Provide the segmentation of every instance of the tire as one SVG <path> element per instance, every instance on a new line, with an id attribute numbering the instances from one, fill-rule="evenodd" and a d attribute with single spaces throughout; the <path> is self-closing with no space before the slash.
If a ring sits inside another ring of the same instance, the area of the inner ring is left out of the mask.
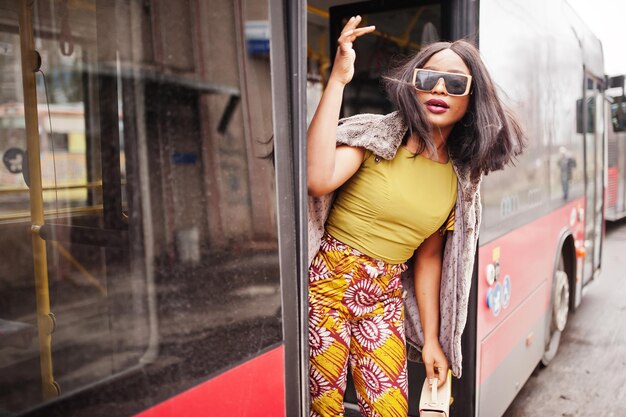
<path id="1" fill-rule="evenodd" d="M 569 313 L 570 297 L 570 291 L 569 278 L 565 268 L 565 263 L 562 251 L 554 274 L 550 306 L 550 315 L 549 332 L 546 338 L 545 349 L 541 360 L 542 366 L 548 366 L 556 355 L 560 342 L 561 335 L 566 327 Z"/>

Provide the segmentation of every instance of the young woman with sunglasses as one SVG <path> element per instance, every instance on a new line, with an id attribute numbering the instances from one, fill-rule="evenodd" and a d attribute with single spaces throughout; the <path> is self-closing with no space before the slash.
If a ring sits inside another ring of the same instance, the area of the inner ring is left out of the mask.
<path id="1" fill-rule="evenodd" d="M 428 378 L 444 383 L 449 367 L 457 377 L 461 372 L 460 336 L 466 320 L 468 295 L 480 217 L 479 186 L 482 174 L 505 167 L 523 149 L 525 138 L 515 118 L 505 110 L 476 48 L 466 41 L 440 42 L 429 45 L 385 79 L 387 94 L 398 110 L 390 115 L 359 115 L 339 121 L 343 90 L 352 79 L 356 54 L 351 45 L 357 38 L 375 30 L 372 26 L 359 28 L 360 16 L 351 18 L 342 31 L 332 72 L 307 134 L 308 187 L 310 199 L 309 327 L 311 416 L 342 416 L 348 362 L 351 368 L 362 416 L 407 416 L 407 344 L 420 350 Z M 330 194 L 338 190 L 332 201 Z"/>

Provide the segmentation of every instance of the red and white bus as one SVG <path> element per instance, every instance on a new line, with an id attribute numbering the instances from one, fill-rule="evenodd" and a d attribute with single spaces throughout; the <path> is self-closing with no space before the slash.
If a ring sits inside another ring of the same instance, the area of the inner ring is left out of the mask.
<path id="1" fill-rule="evenodd" d="M 396 56 L 413 52 L 429 41 L 467 37 L 475 39 L 505 101 L 517 112 L 530 138 L 530 146 L 514 167 L 486 176 L 481 190 L 484 209 L 467 326 L 463 338 L 463 377 L 454 383 L 453 416 L 501 416 L 538 363 L 548 364 L 555 354 L 569 313 L 581 303 L 582 288 L 600 273 L 605 192 L 605 82 L 601 44 L 564 1 L 412 0 L 354 2 L 333 0 L 137 1 L 0 0 L 0 107 L 24 110 L 0 120 L 0 148 L 4 163 L 0 184 L 0 415 L 51 416 L 308 416 L 306 173 L 304 148 L 307 122 L 324 87 L 338 31 L 346 17 L 359 13 L 378 30 L 357 42 L 356 74 L 344 97 L 343 114 L 391 111 L 380 86 L 380 77 Z M 410 415 L 417 415 L 417 396 L 424 376 L 422 364 L 410 364 Z M 348 392 L 346 416 L 358 415 L 354 393 Z M 72 118 L 55 115 L 62 108 L 72 108 Z"/>

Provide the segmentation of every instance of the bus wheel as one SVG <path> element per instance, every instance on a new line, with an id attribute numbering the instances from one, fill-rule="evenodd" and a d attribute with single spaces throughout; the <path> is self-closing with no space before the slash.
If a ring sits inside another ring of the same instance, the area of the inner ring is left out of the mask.
<path id="1" fill-rule="evenodd" d="M 544 366 L 548 365 L 556 355 L 560 342 L 561 333 L 565 328 L 567 323 L 569 311 L 569 307 L 570 289 L 568 276 L 565 270 L 563 253 L 561 254 L 554 278 L 553 291 L 551 295 L 551 314 L 549 330 L 549 336 L 546 340 L 545 350 L 541 361 Z"/>

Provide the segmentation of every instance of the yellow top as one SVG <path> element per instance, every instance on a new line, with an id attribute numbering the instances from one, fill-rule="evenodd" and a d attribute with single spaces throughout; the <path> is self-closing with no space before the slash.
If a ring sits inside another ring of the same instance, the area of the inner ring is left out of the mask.
<path id="1" fill-rule="evenodd" d="M 444 164 L 436 162 L 421 156 L 416 156 L 404 147 L 400 147 L 394 159 L 388 161 L 375 156 L 371 151 L 366 151 L 364 161 L 359 169 L 340 189 L 326 223 L 326 231 L 335 238 L 374 258 L 393 264 L 406 262 L 423 241 L 439 229 L 453 230 L 453 211 L 457 196 L 457 178 L 450 161 Z"/>

